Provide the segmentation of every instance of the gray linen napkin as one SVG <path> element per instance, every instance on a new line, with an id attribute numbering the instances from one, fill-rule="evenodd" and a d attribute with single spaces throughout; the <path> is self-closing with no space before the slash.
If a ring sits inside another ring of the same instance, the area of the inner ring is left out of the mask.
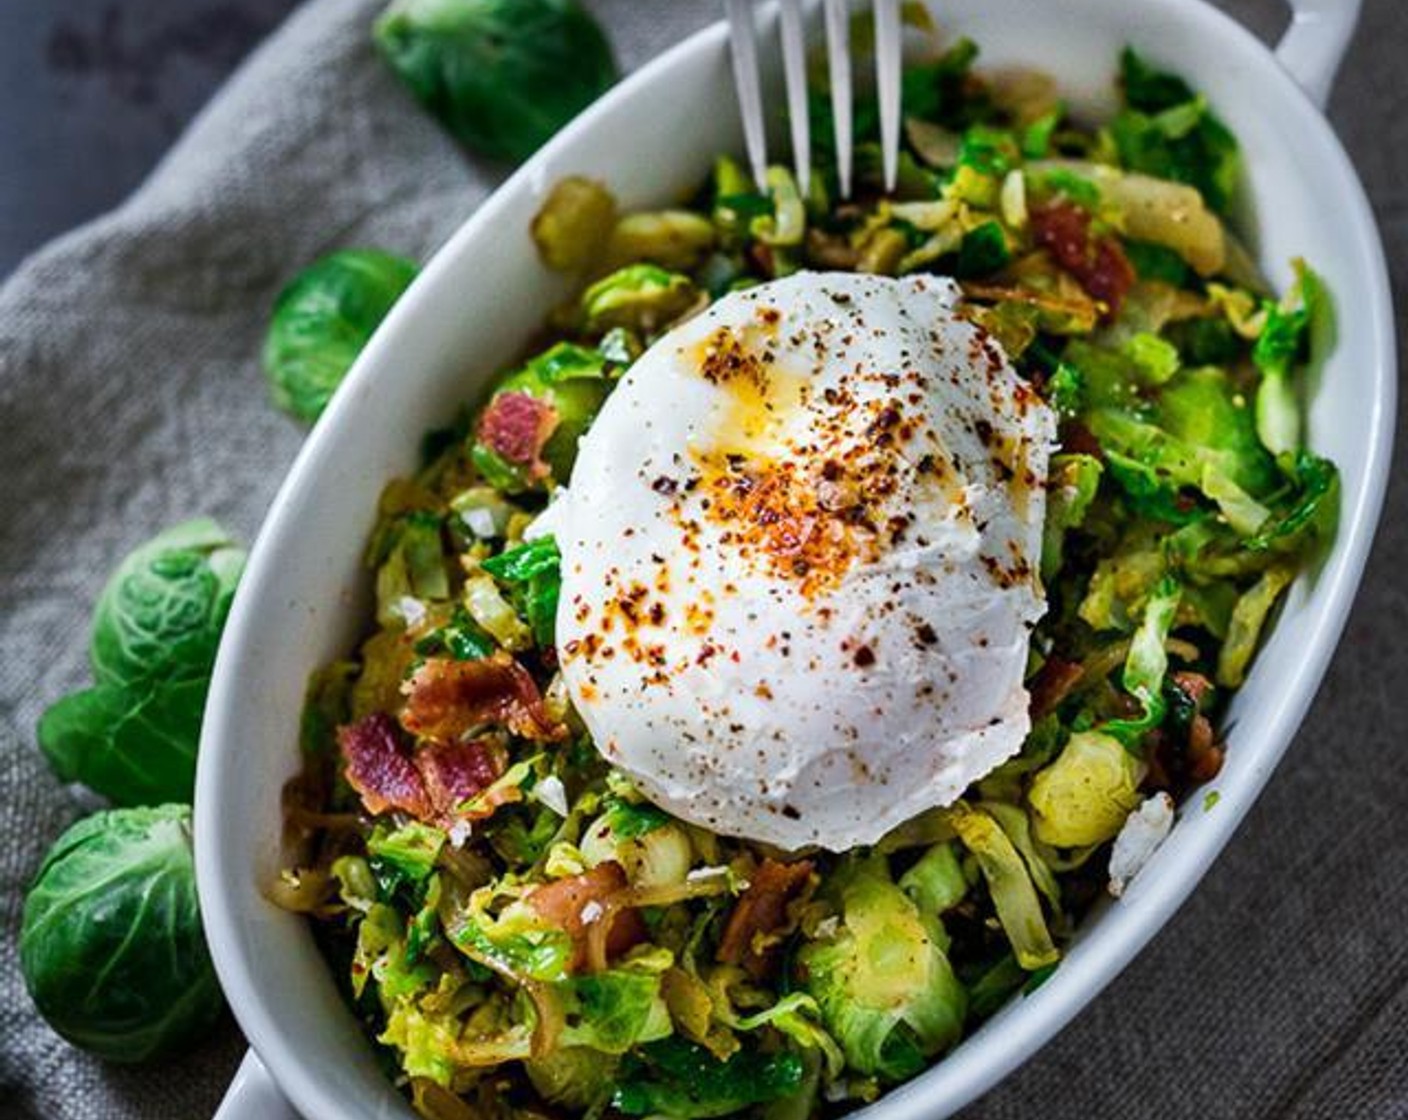
<path id="1" fill-rule="evenodd" d="M 251 58 L 127 205 L 36 254 L 0 291 L 0 833 L 0 1116 L 66 1120 L 200 1117 L 213 1111 L 243 1046 L 232 1024 L 187 1057 L 145 1069 L 110 1068 L 64 1045 L 35 1016 L 19 980 L 15 944 L 23 889 L 51 839 L 90 803 L 54 780 L 34 747 L 33 726 L 44 705 L 86 679 L 86 625 L 93 598 L 115 560 L 162 525 L 207 512 L 251 539 L 302 434 L 268 405 L 256 358 L 268 307 L 281 284 L 303 263 L 338 246 L 375 245 L 425 257 L 492 188 L 496 173 L 467 159 L 405 96 L 368 48 L 366 28 L 381 0 L 312 0 Z M 1403 1117 L 1408 1112 L 1408 880 L 1397 860 L 1408 854 L 1408 820 L 1396 756 L 1408 679 L 1408 605 L 1401 573 L 1408 558 L 1408 491 L 1397 487 L 1358 609 L 1321 699 L 1282 771 L 1197 896 L 1134 966 L 1044 1053 L 968 1113 L 972 1118 L 1169 1116 Z M 1340 126 L 1379 205 L 1401 289 L 1408 280 L 1408 139 L 1402 111 L 1408 95 L 1395 49 L 1408 39 L 1408 10 L 1387 0 L 1370 0 L 1365 29 L 1342 82 Z M 599 0 L 624 65 L 632 67 L 714 16 L 716 4 Z M 1267 31 L 1279 10 L 1262 0 L 1226 4 Z"/>

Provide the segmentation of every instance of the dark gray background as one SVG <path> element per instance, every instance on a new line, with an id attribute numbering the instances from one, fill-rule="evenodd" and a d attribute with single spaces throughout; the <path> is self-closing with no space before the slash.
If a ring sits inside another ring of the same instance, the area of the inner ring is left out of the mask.
<path id="1" fill-rule="evenodd" d="M 296 0 L 3 0 L 0 4 L 0 279 L 9 274 L 21 258 L 56 234 L 115 205 L 137 185 L 227 73 L 296 4 Z"/>
<path id="2" fill-rule="evenodd" d="M 1408 697 L 1408 510 L 1400 467 L 1361 596 L 1321 695 L 1285 763 L 1201 889 L 1131 968 L 1048 1048 L 967 1115 L 976 1120 L 1096 1120 L 1137 1117 L 1408 1118 L 1408 813 L 1408 785 L 1403 776 L 1405 701 Z M 286 0 L 0 0 L 0 279 L 47 238 L 121 201 L 240 58 L 295 2 Z M 1370 192 L 1400 293 L 1408 275 L 1408 1 L 1369 0 L 1330 113 Z M 222 1077 L 236 1054 L 228 1035 L 157 1078 Z M 1222 0 L 1221 5 L 1268 37 L 1285 21 L 1280 0 Z M 114 1072 L 109 1079 L 145 1114 L 152 1098 Z M 4 1084 L 0 1084 L 0 1116 L 9 1116 Z"/>

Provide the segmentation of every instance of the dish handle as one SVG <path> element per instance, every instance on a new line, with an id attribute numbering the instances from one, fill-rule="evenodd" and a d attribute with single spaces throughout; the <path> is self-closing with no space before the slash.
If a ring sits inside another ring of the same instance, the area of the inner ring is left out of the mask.
<path id="1" fill-rule="evenodd" d="M 1327 104 L 1334 79 L 1359 19 L 1362 0 L 1287 0 L 1292 11 L 1292 22 L 1275 49 L 1276 58 L 1318 108 L 1323 110 Z"/>
<path id="2" fill-rule="evenodd" d="M 301 1120 L 299 1115 L 286 1100 L 252 1048 L 246 1054 L 215 1115 L 214 1120 Z"/>

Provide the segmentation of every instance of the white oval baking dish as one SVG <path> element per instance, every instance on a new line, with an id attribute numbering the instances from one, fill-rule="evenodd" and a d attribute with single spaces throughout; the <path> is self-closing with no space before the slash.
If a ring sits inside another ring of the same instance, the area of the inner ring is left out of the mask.
<path id="1" fill-rule="evenodd" d="M 262 888 L 277 873 L 281 786 L 298 768 L 297 731 L 304 687 L 310 670 L 344 653 L 363 625 L 367 582 L 360 560 L 379 490 L 387 479 L 414 468 L 421 435 L 480 394 L 488 377 L 516 354 L 563 291 L 561 280 L 541 268 L 528 237 L 528 223 L 552 183 L 569 173 L 604 179 L 627 207 L 678 198 L 703 177 L 715 152 L 742 149 L 722 24 L 698 33 L 628 79 L 575 121 L 510 179 L 441 249 L 371 342 L 292 468 L 257 541 L 225 633 L 205 720 L 195 809 L 198 881 L 211 950 L 229 1001 L 253 1049 L 219 1115 L 224 1119 L 293 1117 L 286 1100 L 309 1118 L 411 1118 L 411 1110 L 379 1070 L 303 920 L 268 903 Z M 1217 807 L 1184 806 L 1172 835 L 1122 899 L 1091 914 L 1055 976 L 1030 995 L 1017 999 L 932 1069 L 865 1110 L 868 1120 L 908 1120 L 946 1115 L 978 1096 L 1035 1051 L 1105 986 L 1174 913 L 1230 837 L 1290 742 L 1322 678 L 1351 605 L 1379 513 L 1390 458 L 1395 386 L 1392 313 L 1381 246 L 1361 185 L 1320 110 L 1357 15 L 1358 0 L 1295 0 L 1293 25 L 1274 54 L 1228 17 L 1198 0 L 1065 0 L 1059 5 L 1017 0 L 945 0 L 931 4 L 944 28 L 979 42 L 985 63 L 1024 62 L 1052 72 L 1081 114 L 1108 110 L 1117 53 L 1128 42 L 1204 90 L 1244 145 L 1248 239 L 1269 276 L 1284 286 L 1292 256 L 1303 255 L 1325 276 L 1338 308 L 1338 340 L 1312 391 L 1309 442 L 1343 472 L 1343 506 L 1339 539 L 1316 574 L 1299 580 L 1229 717 L 1227 764 L 1216 782 Z"/>

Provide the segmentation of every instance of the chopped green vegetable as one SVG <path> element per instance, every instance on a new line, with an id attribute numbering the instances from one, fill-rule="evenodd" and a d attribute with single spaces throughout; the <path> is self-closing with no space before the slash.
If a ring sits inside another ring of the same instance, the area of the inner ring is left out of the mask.
<path id="1" fill-rule="evenodd" d="M 584 269 L 596 259 L 616 227 L 616 201 L 610 191 L 600 182 L 580 176 L 568 176 L 558 181 L 533 219 L 530 230 L 540 256 L 547 266 L 558 271 L 569 272 Z"/>
<path id="2" fill-rule="evenodd" d="M 706 217 L 691 211 L 672 209 L 628 214 L 619 220 L 612 231 L 605 252 L 607 261 L 619 263 L 645 261 L 676 272 L 697 268 L 716 245 L 717 234 L 713 223 Z"/>
<path id="3" fill-rule="evenodd" d="M 1140 765 L 1117 738 L 1094 730 L 1072 734 L 1058 758 L 1035 775 L 1028 796 L 1033 818 L 1033 833 L 1036 840 L 1057 847 L 1082 847 L 1110 840 L 1118 833 L 1129 813 L 1140 805 L 1139 782 L 1142 776 Z"/>
<path id="4" fill-rule="evenodd" d="M 543 649 L 553 645 L 556 615 L 561 585 L 560 557 L 555 541 L 550 537 L 542 537 L 484 561 L 483 569 L 509 587 L 515 603 L 533 633 L 536 644 Z"/>
<path id="5" fill-rule="evenodd" d="M 1021 856 L 996 820 L 986 812 L 958 802 L 948 810 L 948 817 L 964 846 L 973 854 L 987 882 L 999 920 L 1021 966 L 1029 971 L 1051 963 L 1059 958 L 1059 951 L 1053 943 L 1029 872 Z"/>
<path id="6" fill-rule="evenodd" d="M 913 901 L 921 914 L 939 916 L 963 900 L 969 888 L 952 843 L 942 842 L 931 846 L 900 879 L 898 885 Z"/>
<path id="7" fill-rule="evenodd" d="M 1266 620 L 1282 592 L 1295 576 L 1294 569 L 1286 566 L 1275 566 L 1264 572 L 1255 584 L 1238 599 L 1232 613 L 1225 641 L 1219 653 L 1216 676 L 1218 684 L 1227 687 L 1237 687 L 1242 684 Z"/>
<path id="8" fill-rule="evenodd" d="M 672 1030 L 669 1014 L 660 993 L 660 974 L 646 968 L 627 966 L 571 978 L 557 987 L 564 1000 L 564 1013 L 567 1023 L 562 1032 L 562 1044 L 573 1047 L 583 1046 L 608 1054 L 623 1054 L 637 1046 L 666 1038 Z"/>
<path id="9" fill-rule="evenodd" d="M 656 807 L 647 803 L 638 806 L 616 801 L 584 831 L 580 846 L 583 858 L 591 867 L 609 860 L 620 863 L 633 886 L 652 887 L 683 883 L 692 865 L 693 850 L 688 834 L 682 826 Z"/>
<path id="10" fill-rule="evenodd" d="M 603 1104 L 614 1090 L 617 1067 L 615 1060 L 591 1048 L 559 1046 L 524 1063 L 524 1067 L 533 1086 L 547 1101 L 570 1108 L 584 1110 Z"/>
<path id="11" fill-rule="evenodd" d="M 1111 127 L 1122 165 L 1150 175 L 1187 183 L 1198 188 L 1210 207 L 1222 214 L 1228 212 L 1236 189 L 1240 163 L 1236 140 L 1217 116 L 1207 107 L 1206 102 L 1178 77 L 1152 68 L 1131 48 L 1126 48 L 1121 58 L 1121 81 L 1127 107 L 1116 117 Z"/>
<path id="12" fill-rule="evenodd" d="M 582 296 L 582 308 L 587 329 L 603 331 L 615 327 L 623 327 L 648 333 L 663 328 L 697 301 L 698 292 L 692 281 L 686 276 L 650 264 L 634 264 L 621 269 L 596 282 Z"/>
<path id="13" fill-rule="evenodd" d="M 1165 576 L 1153 590 L 1145 607 L 1144 617 L 1131 643 L 1122 678 L 1124 689 L 1142 703 L 1143 713 L 1139 718 L 1108 721 L 1103 728 L 1104 732 L 1130 746 L 1136 746 L 1144 734 L 1162 721 L 1165 711 L 1162 688 L 1167 666 L 1166 640 L 1176 615 L 1181 596 L 1181 587 L 1173 577 Z"/>
<path id="14" fill-rule="evenodd" d="M 437 858 L 446 841 L 446 835 L 442 830 L 416 821 L 410 821 L 393 830 L 379 825 L 367 842 L 367 853 L 392 865 L 403 875 L 415 882 L 423 881 L 433 869 Z"/>
<path id="15" fill-rule="evenodd" d="M 804 204 L 792 173 L 782 166 L 772 166 L 767 169 L 765 185 L 772 205 L 772 213 L 754 217 L 749 225 L 752 235 L 765 244 L 777 248 L 793 247 L 801 243 L 805 230 L 806 217 Z"/>
<path id="16" fill-rule="evenodd" d="M 890 879 L 882 858 L 855 860 L 836 874 L 832 886 L 841 910 L 841 924 L 833 938 L 808 942 L 796 956 L 807 990 L 819 1003 L 827 1029 L 840 1045 L 850 1065 L 861 1072 L 898 1080 L 915 1074 L 935 1055 L 957 1041 L 967 1001 L 941 946 L 948 942 L 936 915 L 918 911 L 913 901 Z"/>
<path id="17" fill-rule="evenodd" d="M 1124 246 L 1126 254 L 1141 279 L 1159 281 L 1179 287 L 1187 286 L 1189 278 L 1189 269 L 1177 252 L 1166 246 L 1147 241 L 1126 240 Z"/>
<path id="18" fill-rule="evenodd" d="M 988 221 L 965 234 L 961 243 L 955 268 L 955 275 L 965 278 L 983 276 L 999 270 L 1011 260 L 1011 253 L 1003 227 L 997 221 Z"/>
<path id="19" fill-rule="evenodd" d="M 385 556 L 376 572 L 377 619 L 384 625 L 404 624 L 411 617 L 418 617 L 428 602 L 449 600 L 451 592 L 449 571 L 443 547 L 441 518 L 437 514 L 420 510 L 413 510 L 392 519 L 386 526 L 381 543 L 386 550 Z"/>
<path id="20" fill-rule="evenodd" d="M 1043 580 L 1053 580 L 1060 567 L 1065 536 L 1071 530 L 1080 527 L 1097 493 L 1103 469 L 1099 460 L 1087 454 L 1072 453 L 1054 455 L 1049 463 L 1048 503 L 1043 530 L 1041 572 Z"/>
<path id="21" fill-rule="evenodd" d="M 1262 442 L 1273 454 L 1292 453 L 1300 447 L 1300 410 L 1296 397 L 1294 369 L 1308 359 L 1311 345 L 1312 324 L 1325 322 L 1329 314 L 1328 298 L 1319 277 L 1299 260 L 1296 264 L 1297 280 L 1281 302 L 1264 304 L 1265 320 L 1252 352 L 1253 360 L 1262 374 L 1256 401 L 1256 426 Z"/>
<path id="22" fill-rule="evenodd" d="M 803 1061 L 789 1052 L 770 1055 L 754 1050 L 739 1051 L 725 1061 L 719 1061 L 703 1047 L 675 1037 L 643 1047 L 624 1061 L 611 1106 L 629 1116 L 661 1115 L 680 1120 L 700 1120 L 728 1115 L 748 1106 L 787 1097 L 797 1091 L 803 1081 Z"/>

